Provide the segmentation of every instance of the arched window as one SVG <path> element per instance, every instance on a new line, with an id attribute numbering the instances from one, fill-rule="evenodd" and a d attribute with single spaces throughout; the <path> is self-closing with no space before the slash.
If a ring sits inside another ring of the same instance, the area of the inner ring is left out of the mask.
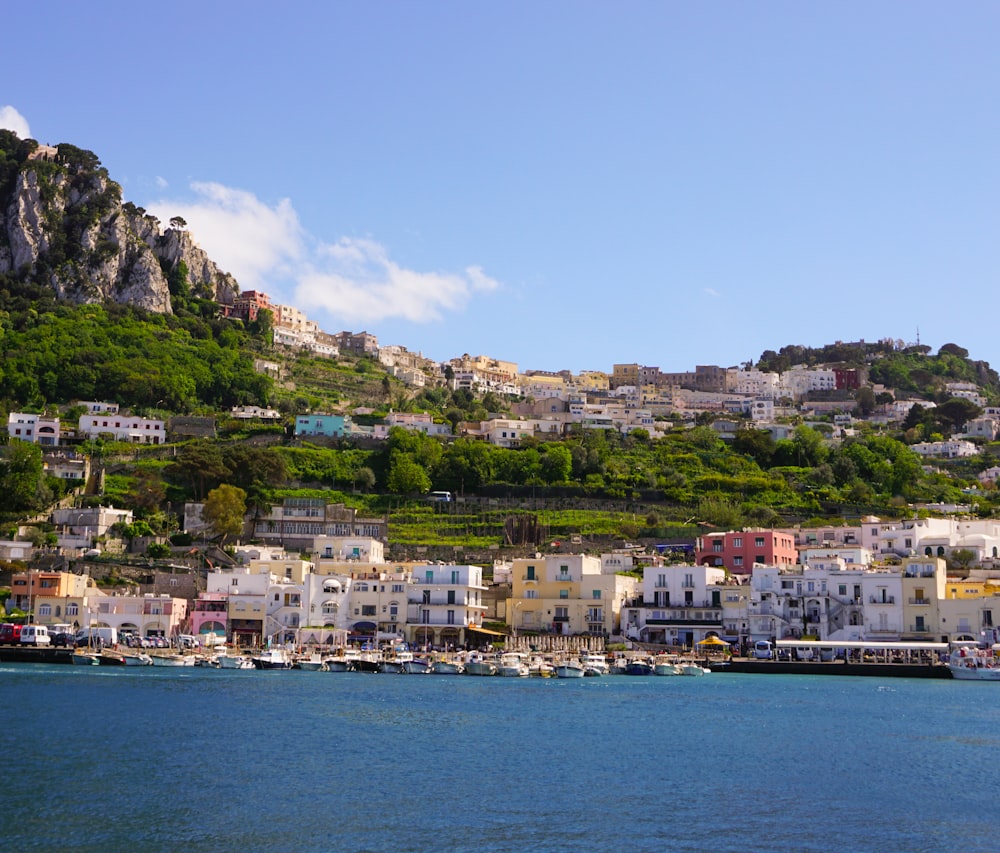
<path id="1" fill-rule="evenodd" d="M 925 550 L 925 556 L 932 556 L 933 552 L 931 547 L 926 545 Z"/>
<path id="2" fill-rule="evenodd" d="M 46 617 L 51 616 L 51 605 L 47 603 L 40 605 L 38 610 L 39 616 L 43 616 Z"/>
<path id="3" fill-rule="evenodd" d="M 943 546 L 938 546 L 937 551 L 937 556 L 942 557 L 946 556 L 945 555 L 945 550 Z"/>

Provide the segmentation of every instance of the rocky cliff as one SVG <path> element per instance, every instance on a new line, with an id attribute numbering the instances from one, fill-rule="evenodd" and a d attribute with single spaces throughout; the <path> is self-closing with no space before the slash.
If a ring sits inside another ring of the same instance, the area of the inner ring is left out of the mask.
<path id="1" fill-rule="evenodd" d="M 239 290 L 235 278 L 219 269 L 177 221 L 164 230 L 159 220 L 129 202 L 123 203 L 121 187 L 110 179 L 94 153 L 64 143 L 56 147 L 40 146 L 33 140 L 21 140 L 10 131 L 0 130 L 0 273 L 53 288 L 60 298 L 76 302 L 114 302 L 128 304 L 161 313 L 171 313 L 171 296 L 182 293 L 231 305 Z"/>

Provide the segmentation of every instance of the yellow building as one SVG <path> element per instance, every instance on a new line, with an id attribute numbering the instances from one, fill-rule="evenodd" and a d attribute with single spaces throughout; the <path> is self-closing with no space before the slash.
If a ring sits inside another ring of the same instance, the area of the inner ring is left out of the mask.
<path id="1" fill-rule="evenodd" d="M 607 636 L 618 631 L 622 601 L 633 595 L 638 582 L 635 578 L 603 572 L 600 558 L 580 555 L 550 555 L 513 561 L 511 597 L 507 603 L 507 621 L 514 634 L 521 632 L 553 633 L 559 635 L 589 634 Z"/>
<path id="2" fill-rule="evenodd" d="M 936 641 L 942 637 L 948 625 L 941 622 L 940 603 L 945 599 L 946 585 L 946 564 L 944 558 L 923 556 L 903 558 L 902 577 L 903 620 L 901 640 L 918 640 Z"/>
<path id="3" fill-rule="evenodd" d="M 16 608 L 32 614 L 31 621 L 44 625 L 84 623 L 79 614 L 85 613 L 89 577 L 68 572 L 31 571 L 13 575 L 12 581 L 12 593 L 7 610 Z"/>

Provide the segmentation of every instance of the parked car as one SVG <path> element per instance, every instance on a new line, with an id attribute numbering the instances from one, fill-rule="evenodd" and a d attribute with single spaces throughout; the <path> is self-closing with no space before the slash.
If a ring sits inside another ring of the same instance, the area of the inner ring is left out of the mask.
<path id="1" fill-rule="evenodd" d="M 19 644 L 23 625 L 12 623 L 5 623 L 0 626 L 0 644 L 4 645 Z"/>
<path id="2" fill-rule="evenodd" d="M 52 647 L 69 647 L 75 645 L 75 637 L 73 633 L 67 632 L 57 632 L 50 635 Z"/>

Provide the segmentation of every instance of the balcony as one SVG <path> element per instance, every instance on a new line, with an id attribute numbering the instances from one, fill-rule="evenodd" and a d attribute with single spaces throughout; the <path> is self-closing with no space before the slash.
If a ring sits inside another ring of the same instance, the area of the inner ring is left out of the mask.
<path id="1" fill-rule="evenodd" d="M 909 628 L 909 632 L 912 633 L 925 634 L 930 633 L 930 627 L 926 625 L 911 625 Z"/>
<path id="2" fill-rule="evenodd" d="M 893 605 L 895 602 L 895 596 L 891 596 L 878 597 L 872 594 L 869 598 L 869 604 L 886 605 Z M 911 603 L 915 603 L 912 600 Z"/>
<path id="3" fill-rule="evenodd" d="M 539 579 L 537 577 L 533 576 L 524 575 L 521 579 L 523 583 L 530 583 L 537 584 Z"/>
<path id="4" fill-rule="evenodd" d="M 567 623 L 571 620 L 569 616 L 553 616 L 553 622 L 560 623 Z"/>
<path id="5" fill-rule="evenodd" d="M 926 598 L 909 598 L 908 603 L 911 605 L 931 605 L 931 600 Z"/>

